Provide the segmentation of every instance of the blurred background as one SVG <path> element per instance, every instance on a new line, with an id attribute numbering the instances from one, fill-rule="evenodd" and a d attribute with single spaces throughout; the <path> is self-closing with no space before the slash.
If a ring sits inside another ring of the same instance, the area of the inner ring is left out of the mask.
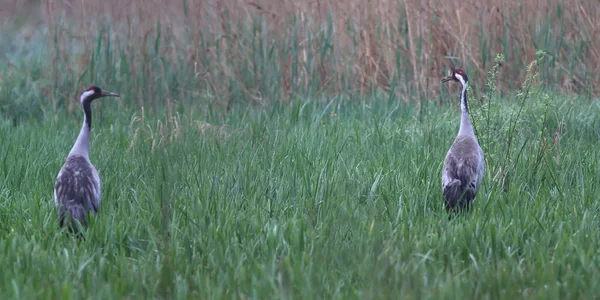
<path id="1" fill-rule="evenodd" d="M 0 9 L 0 109 L 3 114 L 23 115 L 21 104 L 40 106 L 38 112 L 27 111 L 30 116 L 51 109 L 78 109 L 74 100 L 85 86 L 95 84 L 129 95 L 123 105 L 143 105 L 159 109 L 167 101 L 205 105 L 227 112 L 235 106 L 257 105 L 264 107 L 297 99 L 325 99 L 334 95 L 353 101 L 377 95 L 378 100 L 420 105 L 423 101 L 444 102 L 439 80 L 454 67 L 466 68 L 476 98 L 482 93 L 487 73 L 493 64 L 495 55 L 499 53 L 505 56 L 496 87 L 501 92 L 517 91 L 525 77 L 526 68 L 540 50 L 546 51 L 539 69 L 538 84 L 566 94 L 589 97 L 597 96 L 600 91 L 600 7 L 595 0 L 535 0 L 523 1 L 461 0 L 438 1 L 394 0 L 206 0 L 160 1 L 156 0 L 18 1 L 5 0 Z"/>

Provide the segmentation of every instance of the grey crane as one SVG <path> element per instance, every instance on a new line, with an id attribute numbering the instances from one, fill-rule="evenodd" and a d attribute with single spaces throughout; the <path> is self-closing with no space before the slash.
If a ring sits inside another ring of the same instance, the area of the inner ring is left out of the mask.
<path id="1" fill-rule="evenodd" d="M 453 80 L 461 84 L 460 102 L 461 114 L 459 132 L 447 153 L 442 170 L 442 192 L 445 202 L 446 211 L 452 211 L 457 212 L 469 209 L 480 187 L 484 175 L 485 165 L 484 154 L 476 138 L 470 118 L 467 99 L 468 76 L 462 69 L 455 69 L 451 75 L 442 79 L 442 82 L 447 82 Z"/>
<path id="2" fill-rule="evenodd" d="M 54 198 L 60 226 L 69 226 L 69 231 L 75 233 L 79 232 L 77 222 L 83 226 L 87 226 L 87 217 L 89 212 L 97 213 L 100 204 L 101 188 L 101 183 L 99 175 L 96 169 L 89 159 L 89 143 L 92 119 L 91 106 L 91 102 L 98 98 L 110 96 L 113 97 L 120 97 L 115 93 L 105 91 L 96 86 L 90 86 L 80 95 L 80 101 L 84 114 L 84 121 L 79 134 L 73 146 L 57 176 L 54 191 Z"/>

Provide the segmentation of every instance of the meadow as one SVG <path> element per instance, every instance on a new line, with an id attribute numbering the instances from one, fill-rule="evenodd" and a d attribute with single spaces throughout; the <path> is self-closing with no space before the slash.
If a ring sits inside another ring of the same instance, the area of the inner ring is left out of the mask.
<path id="1" fill-rule="evenodd" d="M 171 6 L 156 0 L 151 9 L 136 2 L 126 9 L 118 0 L 60 7 L 61 3 L 30 1 L 36 9 L 16 10 L 0 31 L 0 169 L 0 299 L 156 298 L 161 299 L 390 299 L 505 299 L 509 298 L 596 299 L 600 293 L 600 108 L 596 51 L 600 9 L 587 2 L 550 4 L 540 0 L 525 7 L 500 6 L 505 26 L 489 26 L 494 19 L 481 10 L 495 11 L 485 0 L 474 15 L 489 16 L 472 21 L 447 36 L 463 37 L 462 42 L 439 42 L 435 24 L 455 24 L 451 16 L 436 14 L 435 0 L 420 9 L 411 1 L 373 5 L 372 11 L 348 0 L 349 11 L 337 10 L 345 1 L 329 1 L 329 9 L 307 10 L 308 2 L 245 3 L 245 11 L 235 10 L 236 0 L 181 3 Z M 90 83 L 122 95 L 120 99 L 97 99 L 92 105 L 94 118 L 90 158 L 101 175 L 103 192 L 99 216 L 92 218 L 85 241 L 72 240 L 58 226 L 52 191 L 57 174 L 84 120 L 76 99 Z M 459 128 L 458 85 L 439 82 L 453 64 L 465 68 L 472 81 L 469 94 L 472 116 L 487 165 L 483 186 L 471 213 L 449 220 L 444 210 L 440 186 L 442 162 Z M 361 23 L 361 13 L 381 16 L 372 25 Z M 111 4 L 100 18 L 79 20 L 104 7 Z M 158 6 L 167 15 L 179 10 L 183 18 L 160 16 Z M 421 15 L 438 16 L 417 23 Z M 130 12 L 131 20 L 117 13 Z M 527 15 L 528 9 L 542 15 Z"/>

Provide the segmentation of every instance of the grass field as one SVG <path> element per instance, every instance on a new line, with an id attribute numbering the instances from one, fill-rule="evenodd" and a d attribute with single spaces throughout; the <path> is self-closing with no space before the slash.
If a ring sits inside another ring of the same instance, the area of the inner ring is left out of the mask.
<path id="1" fill-rule="evenodd" d="M 489 167 L 473 213 L 449 222 L 443 210 L 440 188 L 440 166 L 457 130 L 458 115 L 457 104 L 445 107 L 428 106 L 424 116 L 407 106 L 392 107 L 376 104 L 379 99 L 369 99 L 370 110 L 333 101 L 330 106 L 309 104 L 301 109 L 284 109 L 271 113 L 237 113 L 221 124 L 200 123 L 200 118 L 164 115 L 153 118 L 109 111 L 118 106 L 112 98 L 96 101 L 91 158 L 102 176 L 104 193 L 100 213 L 90 226 L 88 241 L 78 244 L 59 232 L 51 195 L 55 177 L 79 129 L 81 118 L 59 116 L 58 120 L 14 126 L 7 122 L 0 127 L 1 266 L 0 293 L 1 298 L 111 298 L 115 297 L 218 298 L 383 298 L 390 297 L 443 299 L 532 297 L 547 298 L 595 298 L 600 292 L 600 234 L 599 137 L 599 103 L 549 96 L 547 113 L 534 99 L 522 110 L 508 161 L 505 139 L 519 102 L 516 98 L 492 99 L 490 125 L 477 123 Z M 498 176 L 505 169 L 510 176 L 504 189 Z M 474 113 L 484 108 L 473 104 Z"/>
<path id="2" fill-rule="evenodd" d="M 330 1 L 330 8 L 312 12 L 310 1 L 261 2 L 232 0 L 180 3 L 125 6 L 118 0 L 111 0 L 109 10 L 102 10 L 108 1 L 44 2 L 39 25 L 34 12 L 2 23 L 0 30 L 0 299 L 156 298 L 161 299 L 507 299 L 596 299 L 600 293 L 600 115 L 597 42 L 600 5 L 539 0 L 520 6 L 504 3 L 496 13 L 493 1 L 482 1 L 475 11 L 450 9 L 461 1 L 447 1 L 448 10 L 433 1 L 418 9 L 416 1 L 381 2 L 381 7 L 354 0 Z M 83 118 L 76 100 L 85 87 L 94 83 L 121 96 L 94 101 L 91 159 L 101 175 L 103 193 L 99 216 L 92 219 L 84 241 L 76 242 L 59 229 L 53 199 L 54 180 L 78 134 Z M 440 186 L 442 162 L 459 128 L 458 84 L 441 84 L 449 60 L 466 70 L 471 78 L 470 109 L 487 165 L 484 183 L 472 212 L 450 221 L 444 211 Z M 111 23 L 84 18 L 94 11 L 122 13 Z M 479 16 L 456 28 L 454 14 Z M 169 19 L 160 14 L 179 9 L 185 17 Z M 58 12 L 68 10 L 86 21 L 81 24 Z M 13 13 L 7 6 L 0 10 L 0 19 Z M 41 1 L 14 1 L 34 6 Z"/>

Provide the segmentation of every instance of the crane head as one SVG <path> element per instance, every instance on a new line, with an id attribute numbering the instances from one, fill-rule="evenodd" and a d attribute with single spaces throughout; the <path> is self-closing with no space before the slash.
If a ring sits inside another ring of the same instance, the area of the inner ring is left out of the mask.
<path id="1" fill-rule="evenodd" d="M 110 92 L 103 90 L 97 86 L 90 86 L 81 94 L 80 101 L 82 105 L 85 102 L 90 102 L 95 99 L 108 96 L 113 97 L 120 97 L 120 95 L 116 93 Z"/>
<path id="2" fill-rule="evenodd" d="M 465 71 L 461 69 L 455 69 L 452 74 L 452 75 L 446 77 L 442 79 L 442 82 L 446 82 L 452 80 L 456 81 L 462 84 L 463 86 L 467 84 L 468 80 L 468 79 L 467 75 Z"/>

